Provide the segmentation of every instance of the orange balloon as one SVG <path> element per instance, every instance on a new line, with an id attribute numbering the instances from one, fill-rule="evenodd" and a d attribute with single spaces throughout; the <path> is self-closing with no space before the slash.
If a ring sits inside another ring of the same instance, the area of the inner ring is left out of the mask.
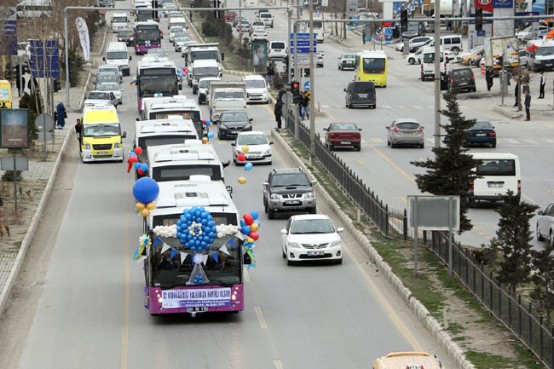
<path id="1" fill-rule="evenodd" d="M 237 180 L 239 184 L 245 184 L 247 181 L 248 180 L 244 177 L 239 177 Z"/>
<path id="2" fill-rule="evenodd" d="M 145 204 L 141 203 L 142 202 L 137 202 L 135 206 L 136 210 L 139 210 L 140 211 L 144 209 L 145 208 Z"/>
<path id="3" fill-rule="evenodd" d="M 203 137 L 202 139 L 202 143 L 205 144 L 206 144 L 210 141 L 209 140 L 207 137 Z"/>
<path id="4" fill-rule="evenodd" d="M 148 217 L 150 214 L 150 210 L 149 210 L 146 208 L 145 208 L 140 211 L 142 212 L 140 212 L 143 217 Z"/>
<path id="5" fill-rule="evenodd" d="M 156 209 L 156 204 L 155 202 L 151 202 L 147 204 L 146 207 L 148 210 L 152 210 Z"/>
<path id="6" fill-rule="evenodd" d="M 259 230 L 259 225 L 256 223 L 252 223 L 250 226 L 250 230 L 253 232 L 255 232 Z"/>
<path id="7" fill-rule="evenodd" d="M 249 152 L 249 147 L 247 145 L 243 145 L 241 148 L 241 151 L 245 154 Z"/>

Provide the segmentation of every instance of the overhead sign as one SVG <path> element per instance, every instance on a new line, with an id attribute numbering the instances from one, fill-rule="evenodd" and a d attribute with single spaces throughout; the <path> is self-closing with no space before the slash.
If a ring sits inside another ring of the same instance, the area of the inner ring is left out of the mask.
<path id="1" fill-rule="evenodd" d="M 34 78 L 54 78 L 56 79 L 60 77 L 59 52 L 59 48 L 58 41 L 52 40 L 46 40 L 46 43 L 42 40 L 29 40 L 31 48 L 30 47 L 31 54 L 30 59 L 31 69 L 31 73 Z"/>
<path id="2" fill-rule="evenodd" d="M 310 53 L 310 33 L 296 33 L 296 46 L 295 43 L 295 34 L 291 32 L 290 37 L 290 52 L 294 54 L 295 46 L 299 47 L 298 48 L 297 53 Z M 313 52 L 316 52 L 316 47 L 317 43 L 316 39 L 317 37 L 315 33 L 313 35 Z"/>

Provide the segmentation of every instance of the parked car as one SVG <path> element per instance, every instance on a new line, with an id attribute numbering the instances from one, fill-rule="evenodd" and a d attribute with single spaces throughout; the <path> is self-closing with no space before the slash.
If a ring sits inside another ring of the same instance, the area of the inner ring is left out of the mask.
<path id="1" fill-rule="evenodd" d="M 101 83 L 95 88 L 99 91 L 104 91 L 113 92 L 113 93 L 117 100 L 118 104 L 122 104 L 122 91 L 123 89 L 119 83 L 111 82 L 107 82 L 105 83 Z"/>
<path id="2" fill-rule="evenodd" d="M 245 131 L 252 131 L 252 123 L 253 119 L 249 118 L 245 110 L 238 110 L 236 111 L 223 111 L 216 122 L 218 125 L 218 139 L 224 139 L 235 138 L 240 132 Z"/>
<path id="3" fill-rule="evenodd" d="M 248 131 L 246 132 L 240 132 L 233 143 L 231 144 L 233 148 L 233 162 L 237 165 L 243 165 L 247 163 L 260 164 L 272 164 L 272 152 L 271 145 L 274 143 L 268 139 L 265 133 L 261 131 Z M 238 155 L 242 153 L 245 157 L 245 161 L 238 161 Z M 244 146 L 248 147 L 247 152 L 243 152 Z"/>
<path id="4" fill-rule="evenodd" d="M 293 215 L 287 222 L 285 226 L 281 231 L 282 241 L 282 257 L 287 260 L 288 265 L 298 262 L 314 260 L 327 260 L 338 264 L 342 264 L 342 241 L 339 233 L 343 231 L 343 228 L 336 228 L 328 216 L 321 214 L 313 215 Z"/>
<path id="5" fill-rule="evenodd" d="M 429 40 L 432 40 L 432 37 L 426 36 L 418 36 L 411 38 L 408 42 L 408 49 L 410 50 L 413 48 L 417 48 L 429 42 Z M 404 41 L 399 43 L 395 45 L 395 50 L 402 52 L 404 47 Z"/>
<path id="6" fill-rule="evenodd" d="M 410 119 L 397 119 L 392 122 L 391 125 L 386 127 L 387 131 L 387 145 L 392 148 L 396 148 L 400 145 L 415 145 L 421 148 L 424 148 L 424 127 L 415 119 L 408 118 Z"/>
<path id="7" fill-rule="evenodd" d="M 476 87 L 475 78 L 472 68 L 465 66 L 467 67 L 456 67 L 450 68 L 447 72 L 447 89 L 451 92 L 457 93 L 465 91 L 472 92 L 476 92 Z"/>
<path id="8" fill-rule="evenodd" d="M 478 120 L 472 127 L 467 130 L 469 137 L 467 138 L 465 143 L 467 146 L 472 145 L 489 145 L 493 148 L 496 148 L 497 138 L 495 128 L 490 121 Z"/>
<path id="9" fill-rule="evenodd" d="M 545 209 L 538 212 L 538 217 L 536 225 L 536 236 L 537 240 L 542 241 L 547 240 L 551 246 L 554 246 L 554 203 L 550 203 Z"/>
<path id="10" fill-rule="evenodd" d="M 375 86 L 373 82 L 369 81 L 351 81 L 348 85 L 344 90 L 345 94 L 345 103 L 346 107 L 351 108 L 360 106 L 376 109 L 376 95 Z"/>
<path id="11" fill-rule="evenodd" d="M 354 70 L 356 66 L 356 57 L 357 55 L 353 53 L 346 53 L 344 54 L 343 54 L 339 57 L 338 70 L 343 70 L 350 69 Z"/>
<path id="12" fill-rule="evenodd" d="M 274 219 L 277 212 L 298 212 L 306 211 L 312 214 L 316 214 L 316 200 L 313 186 L 318 182 L 309 180 L 305 172 L 300 168 L 275 168 L 270 171 L 267 179 L 263 184 L 263 203 L 265 212 L 269 219 Z"/>
<path id="13" fill-rule="evenodd" d="M 484 52 L 484 46 L 481 45 L 474 48 L 466 52 L 460 54 L 460 63 L 464 64 L 465 65 L 470 65 L 470 61 L 478 55 L 483 52 Z"/>
<path id="14" fill-rule="evenodd" d="M 352 148 L 357 151 L 361 151 L 361 136 L 360 131 L 363 130 L 354 123 L 339 123 L 331 122 L 328 127 L 323 129 L 325 132 L 325 143 L 329 150 L 332 151 L 336 148 L 343 148 L 345 147 Z"/>

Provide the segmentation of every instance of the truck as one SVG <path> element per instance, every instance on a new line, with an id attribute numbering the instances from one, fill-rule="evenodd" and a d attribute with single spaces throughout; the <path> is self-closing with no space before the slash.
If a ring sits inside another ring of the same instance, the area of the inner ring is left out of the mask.
<path id="1" fill-rule="evenodd" d="M 183 49 L 182 55 L 185 59 L 185 65 L 188 68 L 187 79 L 189 87 L 193 87 L 193 77 L 195 65 L 194 66 L 195 61 L 202 60 L 213 60 L 218 63 L 218 67 L 220 71 L 222 70 L 221 65 L 222 60 L 224 60 L 224 54 L 220 53 L 219 47 L 219 43 L 206 43 L 204 44 L 193 44 L 189 45 L 186 49 Z"/>
<path id="2" fill-rule="evenodd" d="M 503 65 L 505 69 L 510 69 L 519 66 L 519 48 L 517 38 L 516 36 L 508 36 L 504 37 L 486 38 L 484 44 L 485 66 L 493 69 L 495 77 L 499 75 Z"/>
<path id="3" fill-rule="evenodd" d="M 546 70 L 550 70 L 554 69 L 554 40 L 533 40 L 528 42 L 527 50 L 529 50 L 529 59 L 528 68 L 533 70 L 534 72 Z"/>
<path id="4" fill-rule="evenodd" d="M 209 84 L 208 91 L 208 100 L 210 115 L 210 119 L 213 121 L 217 120 L 222 111 L 231 110 L 246 110 L 247 104 L 246 86 L 245 82 L 236 82 L 214 81 Z"/>

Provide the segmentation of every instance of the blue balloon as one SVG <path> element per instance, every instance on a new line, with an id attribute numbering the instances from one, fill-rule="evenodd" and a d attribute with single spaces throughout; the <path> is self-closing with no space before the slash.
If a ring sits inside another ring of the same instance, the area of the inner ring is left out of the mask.
<path id="1" fill-rule="evenodd" d="M 140 167 L 144 172 L 147 172 L 148 170 L 148 164 L 146 163 L 142 163 L 141 162 Z"/>
<path id="2" fill-rule="evenodd" d="M 139 162 L 135 162 L 134 165 L 133 164 L 135 170 L 136 170 L 140 169 L 141 163 Z"/>
<path id="3" fill-rule="evenodd" d="M 250 171 L 253 167 L 253 164 L 251 163 L 246 163 L 244 167 L 244 168 L 246 171 Z"/>
<path id="4" fill-rule="evenodd" d="M 259 212 L 257 211 L 253 211 L 250 213 L 253 219 L 256 220 L 259 216 Z"/>
<path id="5" fill-rule="evenodd" d="M 210 120 L 206 120 L 205 123 L 206 126 L 210 126 L 211 122 Z"/>
<path id="6" fill-rule="evenodd" d="M 240 223 L 241 227 L 247 226 L 246 222 L 242 219 L 240 219 Z"/>
<path id="7" fill-rule="evenodd" d="M 241 228 L 241 232 L 246 235 L 250 235 L 251 231 L 249 227 L 247 226 L 245 226 Z"/>
<path id="8" fill-rule="evenodd" d="M 208 132 L 208 133 L 207 137 L 210 138 L 214 138 L 215 136 L 216 135 L 212 132 Z"/>
<path id="9" fill-rule="evenodd" d="M 137 156 L 137 154 L 133 151 L 132 151 L 127 155 L 130 156 Z"/>
<path id="10" fill-rule="evenodd" d="M 159 187 L 156 181 L 149 177 L 143 177 L 136 181 L 133 187 L 133 194 L 137 202 L 141 202 L 147 204 L 156 200 L 159 194 Z"/>

